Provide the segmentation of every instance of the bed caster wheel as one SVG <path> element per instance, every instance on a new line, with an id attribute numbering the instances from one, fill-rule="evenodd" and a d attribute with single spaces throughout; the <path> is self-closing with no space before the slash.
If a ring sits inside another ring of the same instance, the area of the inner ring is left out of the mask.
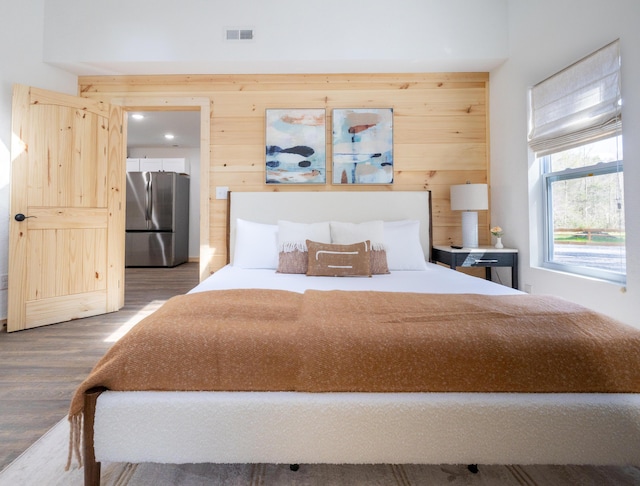
<path id="1" fill-rule="evenodd" d="M 476 474 L 479 472 L 478 465 L 476 464 L 471 464 L 467 466 L 468 469 L 471 473 Z"/>
<path id="2" fill-rule="evenodd" d="M 290 468 L 291 471 L 295 471 L 294 472 L 299 470 L 300 466 L 299 464 L 290 464 L 289 468 Z"/>

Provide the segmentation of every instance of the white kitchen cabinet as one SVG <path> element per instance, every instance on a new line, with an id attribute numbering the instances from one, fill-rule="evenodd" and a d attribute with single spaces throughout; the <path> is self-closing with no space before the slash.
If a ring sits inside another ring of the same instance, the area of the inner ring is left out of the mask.
<path id="1" fill-rule="evenodd" d="M 162 170 L 169 172 L 184 173 L 188 173 L 187 162 L 185 158 L 162 158 Z"/>
<path id="2" fill-rule="evenodd" d="M 140 161 L 140 171 L 145 172 L 154 172 L 163 171 L 163 159 L 159 158 L 141 158 Z"/>
<path id="3" fill-rule="evenodd" d="M 161 171 L 170 172 L 183 173 L 188 174 L 189 170 L 188 163 L 186 158 L 127 158 L 127 172 L 136 172 L 140 171 L 147 172 L 157 172 Z"/>
<path id="4" fill-rule="evenodd" d="M 140 171 L 140 159 L 136 158 L 127 158 L 126 163 L 126 171 L 129 172 L 136 172 Z"/>

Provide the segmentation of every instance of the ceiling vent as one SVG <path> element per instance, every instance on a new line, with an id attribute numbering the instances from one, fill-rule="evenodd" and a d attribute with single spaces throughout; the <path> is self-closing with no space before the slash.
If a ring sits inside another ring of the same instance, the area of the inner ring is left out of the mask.
<path id="1" fill-rule="evenodd" d="M 248 41 L 253 40 L 253 29 L 226 29 L 226 41 Z"/>

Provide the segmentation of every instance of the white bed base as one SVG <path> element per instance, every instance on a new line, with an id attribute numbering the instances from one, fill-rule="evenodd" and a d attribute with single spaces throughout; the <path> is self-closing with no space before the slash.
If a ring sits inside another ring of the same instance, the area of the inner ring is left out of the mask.
<path id="1" fill-rule="evenodd" d="M 367 463 L 546 464 L 640 465 L 640 394 L 546 394 L 494 393 L 320 394 L 265 392 L 107 392 L 97 398 L 94 429 L 87 439 L 95 442 L 96 461 L 188 463 L 206 462 L 219 463 Z M 275 223 L 280 219 L 303 222 L 334 220 L 347 221 L 419 219 L 422 223 L 421 239 L 426 258 L 430 253 L 430 194 L 426 192 L 388 192 L 231 193 L 229 248 L 233 249 L 236 217 L 263 223 Z M 96 465 L 89 460 L 85 473 L 85 484 L 95 484 Z"/>
<path id="2" fill-rule="evenodd" d="M 113 462 L 204 463 L 277 463 L 294 464 L 317 463 L 518 464 L 640 465 L 640 395 L 630 394 L 375 393 L 221 392 L 107 392 L 99 397 L 94 426 L 96 460 Z"/>

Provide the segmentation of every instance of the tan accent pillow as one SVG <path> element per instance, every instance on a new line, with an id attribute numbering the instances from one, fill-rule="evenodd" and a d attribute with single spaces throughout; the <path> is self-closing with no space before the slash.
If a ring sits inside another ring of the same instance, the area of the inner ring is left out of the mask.
<path id="1" fill-rule="evenodd" d="M 370 263 L 371 267 L 371 273 L 375 275 L 376 274 L 389 274 L 390 272 L 388 266 L 386 252 L 385 250 L 378 250 L 372 249 L 370 253 L 370 257 L 371 261 Z"/>
<path id="2" fill-rule="evenodd" d="M 370 241 L 363 242 L 347 245 L 341 245 L 321 243 L 306 240 L 308 251 L 308 265 L 307 276 L 372 276 L 371 272 Z"/>
<path id="3" fill-rule="evenodd" d="M 279 252 L 279 261 L 277 271 L 277 273 L 300 274 L 306 274 L 308 266 L 308 251 L 296 250 L 290 251 L 283 251 Z"/>
<path id="4" fill-rule="evenodd" d="M 295 250 L 290 252 L 280 252 L 277 273 L 298 274 L 306 274 L 308 270 L 308 251 Z M 387 262 L 386 250 L 370 250 L 370 269 L 372 275 L 381 274 L 390 274 Z"/>

